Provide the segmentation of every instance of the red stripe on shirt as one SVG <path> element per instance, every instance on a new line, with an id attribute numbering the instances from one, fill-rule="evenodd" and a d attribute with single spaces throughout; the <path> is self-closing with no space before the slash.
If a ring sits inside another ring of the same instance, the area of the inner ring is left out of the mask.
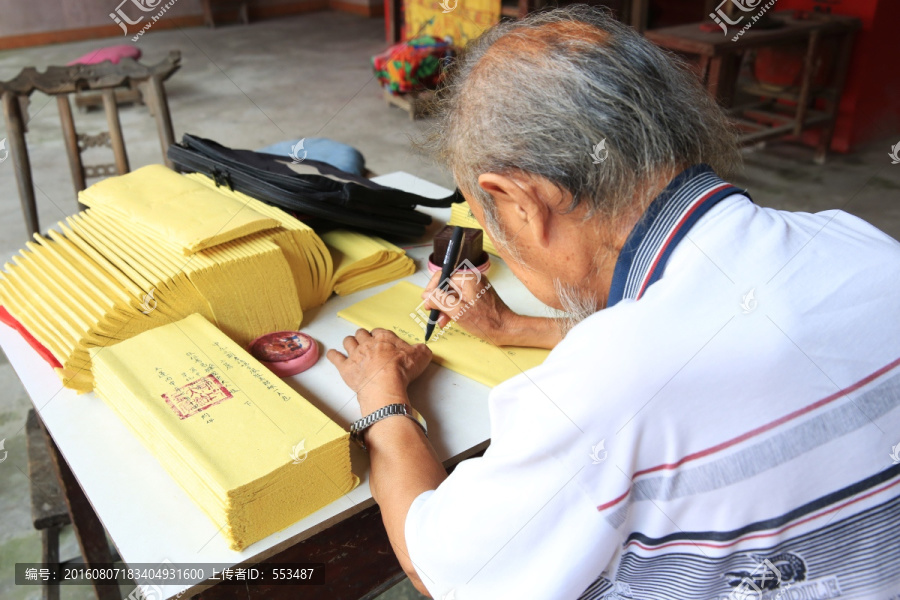
<path id="1" fill-rule="evenodd" d="M 808 413 L 864 386 L 900 365 L 900 357 L 850 386 L 771 422 L 749 431 L 741 435 L 701 451 L 686 456 L 673 463 L 667 463 L 635 472 L 631 478 L 632 482 L 637 477 L 650 473 L 663 470 L 672 470 L 679 467 L 688 462 L 706 457 L 757 436 L 796 418 Z M 598 510 L 604 510 L 622 501 L 630 493 L 630 488 L 623 495 L 611 501 L 598 506 Z"/>

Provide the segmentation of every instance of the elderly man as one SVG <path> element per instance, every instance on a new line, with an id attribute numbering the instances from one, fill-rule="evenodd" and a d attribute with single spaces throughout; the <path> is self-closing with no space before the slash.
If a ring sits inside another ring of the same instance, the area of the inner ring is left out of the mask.
<path id="1" fill-rule="evenodd" d="M 362 433 L 371 457 L 371 484 L 397 557 L 418 589 L 435 597 L 461 600 L 606 598 L 644 600 L 895 598 L 900 591 L 900 445 L 900 373 L 900 243 L 840 210 L 812 215 L 759 208 L 745 193 L 720 179 L 740 159 L 721 113 L 686 72 L 655 47 L 602 12 L 584 6 L 547 12 L 495 27 L 472 45 L 456 65 L 446 88 L 436 150 L 513 273 L 544 303 L 569 312 L 570 322 L 515 316 L 491 290 L 471 305 L 456 323 L 496 343 L 553 347 L 545 363 L 495 387 L 488 396 L 493 441 L 483 457 L 465 461 L 448 477 L 414 419 L 382 417 Z M 425 345 L 409 346 L 387 331 L 360 331 L 328 355 L 357 396 L 364 416 L 391 404 L 414 405 L 406 385 L 423 371 L 431 356 Z M 470 302 L 479 292 L 470 281 L 459 293 Z M 447 305 L 443 294 L 433 290 L 429 306 Z M 448 308 L 442 322 L 459 314 Z"/>

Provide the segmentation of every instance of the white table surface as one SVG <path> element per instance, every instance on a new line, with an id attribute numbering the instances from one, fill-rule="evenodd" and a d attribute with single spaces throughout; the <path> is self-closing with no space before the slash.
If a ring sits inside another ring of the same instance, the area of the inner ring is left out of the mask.
<path id="1" fill-rule="evenodd" d="M 89 500 L 126 564 L 205 563 L 231 566 L 259 562 L 372 505 L 367 456 L 351 443 L 353 470 L 362 480 L 358 487 L 321 510 L 239 552 L 231 550 L 215 524 L 198 507 L 100 398 L 91 393 L 80 395 L 62 386 L 57 376 L 14 330 L 0 323 L 0 344 Z M 429 423 L 429 437 L 445 465 L 453 464 L 485 448 L 489 437 L 488 387 L 432 363 L 421 377 L 409 387 L 411 400 Z M 323 354 L 330 348 L 342 349 L 341 340 L 355 331 L 356 326 L 336 316 L 336 312 L 397 283 L 393 282 L 343 297 L 334 296 L 322 306 L 305 313 L 302 329 L 319 341 L 323 356 L 313 368 L 287 380 L 297 391 L 345 429 L 361 416 L 355 397 Z M 491 256 L 493 264 L 488 275 L 500 295 L 512 309 L 525 314 L 544 315 L 547 309 L 525 289 L 500 260 Z M 431 197 L 445 197 L 450 191 L 402 171 L 374 178 L 379 183 Z M 417 272 L 405 279 L 424 287 L 430 278 L 426 266 L 431 245 L 408 248 L 408 253 L 417 263 Z M 187 590 L 194 594 L 211 584 L 162 586 L 162 592 L 167 599 Z M 449 218 L 449 209 L 421 209 L 435 217 L 432 233 Z"/>

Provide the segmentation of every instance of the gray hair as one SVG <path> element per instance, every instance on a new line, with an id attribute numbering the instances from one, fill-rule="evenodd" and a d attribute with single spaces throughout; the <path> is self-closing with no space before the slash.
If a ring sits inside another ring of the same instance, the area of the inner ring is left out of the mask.
<path id="1" fill-rule="evenodd" d="M 501 245 L 506 242 L 491 197 L 478 186 L 478 176 L 484 173 L 539 175 L 572 194 L 569 212 L 586 201 L 589 215 L 600 214 L 612 218 L 639 203 L 643 209 L 653 198 L 639 197 L 639 192 L 663 173 L 674 174 L 693 164 L 708 163 L 723 177 L 734 171 L 741 159 L 733 132 L 721 110 L 682 63 L 613 18 L 606 9 L 575 5 L 564 8 L 535 13 L 522 20 L 500 23 L 469 44 L 463 54 L 453 62 L 437 99 L 438 122 L 423 146 L 451 170 L 461 191 L 476 198 L 483 208 L 489 231 Z M 605 138 L 609 157 L 597 165 L 590 154 L 595 145 Z"/>

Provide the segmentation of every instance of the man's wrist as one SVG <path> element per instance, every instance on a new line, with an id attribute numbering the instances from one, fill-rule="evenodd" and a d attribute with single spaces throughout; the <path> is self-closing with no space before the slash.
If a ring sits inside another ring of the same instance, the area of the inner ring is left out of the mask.
<path id="1" fill-rule="evenodd" d="M 395 444 L 404 448 L 411 440 L 428 438 L 421 426 L 412 419 L 401 415 L 395 415 L 378 421 L 367 428 L 362 434 L 366 446 L 370 452 L 375 448 L 382 450 Z"/>
<path id="2" fill-rule="evenodd" d="M 400 376 L 384 375 L 370 381 L 357 392 L 357 397 L 363 417 L 382 407 L 396 403 L 409 404 L 408 396 L 406 391 L 407 385 Z"/>
<path id="3" fill-rule="evenodd" d="M 504 334 L 498 336 L 496 343 L 502 345 L 547 348 L 553 348 L 561 338 L 560 332 L 557 320 L 550 318 L 529 316 L 512 313 L 512 317 L 508 321 L 507 326 L 503 328 Z"/>

